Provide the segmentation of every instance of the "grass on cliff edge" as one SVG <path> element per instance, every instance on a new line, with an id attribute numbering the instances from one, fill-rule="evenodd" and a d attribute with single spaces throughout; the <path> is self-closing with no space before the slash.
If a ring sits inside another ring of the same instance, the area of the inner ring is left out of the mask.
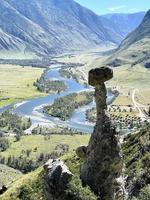
<path id="1" fill-rule="evenodd" d="M 16 170 L 12 168 L 5 165 L 0 164 L 0 187 L 4 186 L 2 185 L 7 185 L 14 181 L 15 180 L 19 179 L 20 178 L 23 176 L 21 172 L 18 170 Z"/>
<path id="2" fill-rule="evenodd" d="M 13 183 L 9 189 L 0 197 L 1 200 L 18 200 L 22 199 L 23 200 L 35 200 L 39 199 L 40 200 L 44 200 L 44 193 L 43 189 L 44 183 L 44 178 L 43 180 L 44 172 L 42 167 L 35 170 L 35 171 L 23 176 L 21 179 Z M 62 157 L 62 158 L 69 169 L 74 175 L 69 183 L 67 188 L 64 193 L 64 199 L 69 200 L 71 197 L 71 200 L 96 200 L 97 198 L 91 191 L 88 187 L 82 187 L 81 182 L 79 176 L 80 167 L 80 163 L 81 161 L 73 154 L 69 154 Z M 56 198 L 54 197 L 54 199 L 58 199 Z"/>
<path id="3" fill-rule="evenodd" d="M 38 91 L 37 91 L 36 87 L 33 86 L 34 81 L 42 75 L 43 69 L 39 68 L 27 67 L 18 66 L 14 65 L 0 65 L 0 107 L 5 105 L 31 98 L 37 96 L 39 96 L 44 95 Z"/>

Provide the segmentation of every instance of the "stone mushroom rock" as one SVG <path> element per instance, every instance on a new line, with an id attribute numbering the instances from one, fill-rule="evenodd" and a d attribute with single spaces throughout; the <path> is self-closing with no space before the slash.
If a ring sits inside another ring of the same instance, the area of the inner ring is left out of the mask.
<path id="1" fill-rule="evenodd" d="M 118 135 L 115 128 L 106 111 L 107 107 L 106 101 L 107 97 L 106 87 L 104 82 L 110 80 L 113 76 L 113 70 L 107 67 L 103 67 L 101 68 L 92 69 L 89 73 L 89 84 L 95 87 L 95 95 L 97 115 L 97 119 L 93 134 L 91 136 L 87 149 L 85 159 L 81 167 L 81 175 L 80 175 L 83 185 L 89 185 L 94 192 L 99 196 L 101 200 L 116 200 L 120 198 L 120 193 L 121 187 L 117 180 L 121 175 L 122 173 L 123 164 L 121 156 Z"/>
<path id="2" fill-rule="evenodd" d="M 98 120 L 98 118 L 103 116 L 105 111 L 107 108 L 106 99 L 107 101 L 107 91 L 105 86 L 105 82 L 113 78 L 113 70 L 108 67 L 103 67 L 99 68 L 96 68 L 89 71 L 89 76 L 88 80 L 89 84 L 90 85 L 95 87 L 95 98 L 96 102 L 97 118 Z"/>
<path id="3" fill-rule="evenodd" d="M 69 170 L 67 166 L 64 163 L 64 162 L 58 159 L 51 159 L 47 161 L 43 167 L 45 171 L 45 178 L 44 176 L 45 184 L 45 199 L 47 200 L 51 200 L 52 198 L 52 194 L 56 196 L 59 196 L 67 187 L 67 185 L 71 179 L 71 178 L 73 175 Z"/>
<path id="4" fill-rule="evenodd" d="M 113 79 L 113 70 L 108 67 L 102 67 L 100 68 L 96 68 L 89 71 L 89 80 L 88 78 L 89 85 L 94 86 L 100 85 L 100 84 L 105 82 L 111 79 L 112 77 Z"/>

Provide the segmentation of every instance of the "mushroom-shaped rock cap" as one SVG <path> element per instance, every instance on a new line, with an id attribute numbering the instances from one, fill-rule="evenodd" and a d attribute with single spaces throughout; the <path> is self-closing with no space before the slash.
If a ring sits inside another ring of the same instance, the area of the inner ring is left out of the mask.
<path id="1" fill-rule="evenodd" d="M 113 78 L 113 70 L 108 67 L 103 67 L 99 68 L 96 68 L 89 71 L 89 81 L 88 79 L 89 85 L 94 86 L 98 85 L 105 82 L 106 81 L 111 80 L 109 79 Z"/>

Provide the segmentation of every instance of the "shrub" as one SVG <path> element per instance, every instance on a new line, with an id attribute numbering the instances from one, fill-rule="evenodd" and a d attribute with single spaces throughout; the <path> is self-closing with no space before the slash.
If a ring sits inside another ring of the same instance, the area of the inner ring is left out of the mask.
<path id="1" fill-rule="evenodd" d="M 0 137 L 0 152 L 6 151 L 7 149 L 8 147 L 9 149 L 9 143 L 8 139 L 4 138 L 5 137 Z"/>
<path id="2" fill-rule="evenodd" d="M 139 200 L 150 200 L 150 185 L 145 186 L 143 189 L 142 189 L 140 193 L 140 197 Z"/>

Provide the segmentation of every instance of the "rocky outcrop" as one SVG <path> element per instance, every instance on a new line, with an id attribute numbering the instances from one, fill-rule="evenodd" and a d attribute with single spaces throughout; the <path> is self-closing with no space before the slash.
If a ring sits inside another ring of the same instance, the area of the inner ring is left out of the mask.
<path id="1" fill-rule="evenodd" d="M 111 121 L 109 116 L 106 111 L 107 107 L 106 101 L 107 97 L 107 94 L 105 85 L 105 81 L 107 81 L 113 77 L 113 71 L 109 68 L 103 67 L 94 69 L 89 72 L 89 84 L 95 87 L 96 111 L 97 109 L 97 121 L 94 130 L 93 134 L 91 136 L 87 149 L 86 153 L 86 157 L 81 167 L 81 178 L 84 185 L 89 185 L 94 192 L 99 196 L 101 200 L 114 200 L 123 199 L 123 192 L 121 188 L 120 183 L 117 181 L 121 175 L 123 166 L 121 157 L 120 152 L 120 147 L 116 130 L 112 122 Z"/>
<path id="2" fill-rule="evenodd" d="M 44 188 L 45 192 L 44 190 L 45 197 L 43 198 L 46 200 L 51 200 L 56 198 L 57 199 L 61 199 L 61 195 L 62 195 L 64 190 L 67 188 L 67 184 L 68 184 L 73 174 L 69 171 L 68 167 L 64 164 L 64 162 L 57 159 L 56 160 L 50 159 L 44 166 L 44 170 L 46 171 L 44 179 L 45 186 Z"/>

